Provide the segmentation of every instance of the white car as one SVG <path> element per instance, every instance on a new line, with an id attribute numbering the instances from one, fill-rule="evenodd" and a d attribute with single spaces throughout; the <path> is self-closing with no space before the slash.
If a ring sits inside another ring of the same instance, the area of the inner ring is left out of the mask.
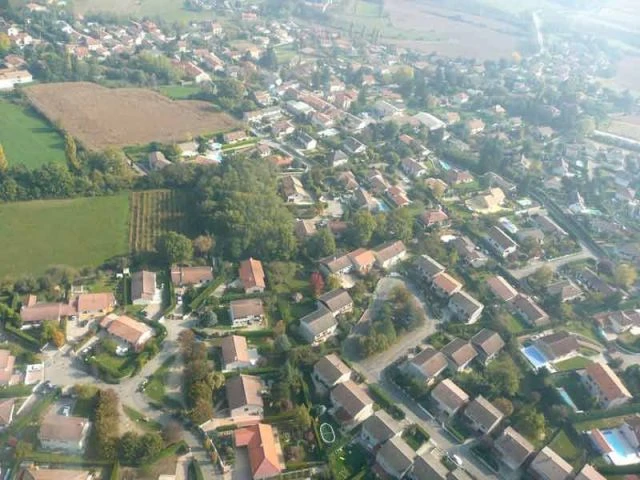
<path id="1" fill-rule="evenodd" d="M 454 462 L 458 467 L 461 467 L 463 465 L 463 461 L 462 460 L 457 454 L 453 454 L 449 455 L 450 460 Z"/>
<path id="2" fill-rule="evenodd" d="M 70 414 L 70 408 L 69 406 L 65 406 L 62 411 L 62 415 L 68 417 Z"/>

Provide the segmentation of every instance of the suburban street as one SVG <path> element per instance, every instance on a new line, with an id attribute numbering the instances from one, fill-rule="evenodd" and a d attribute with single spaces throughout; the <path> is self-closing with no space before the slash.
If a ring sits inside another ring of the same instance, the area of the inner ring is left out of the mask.
<path id="1" fill-rule="evenodd" d="M 554 271 L 563 266 L 569 263 L 589 259 L 593 259 L 597 258 L 585 245 L 581 243 L 581 251 L 576 253 L 567 255 L 546 261 L 533 261 L 528 263 L 524 268 L 509 270 L 511 275 L 518 280 L 526 277 L 534 273 L 540 268 L 544 266 L 550 267 Z"/>

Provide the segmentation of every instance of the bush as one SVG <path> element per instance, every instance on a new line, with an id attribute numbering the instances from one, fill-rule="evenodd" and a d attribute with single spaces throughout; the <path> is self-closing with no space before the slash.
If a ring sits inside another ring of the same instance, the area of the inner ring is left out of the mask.
<path id="1" fill-rule="evenodd" d="M 4 388 L 0 388 L 0 398 L 6 398 L 21 397 L 30 395 L 34 387 L 27 385 L 15 385 L 13 386 L 9 386 Z"/>
<path id="2" fill-rule="evenodd" d="M 10 325 L 6 324 L 5 326 L 5 330 L 13 335 L 17 337 L 25 343 L 30 347 L 39 350 L 41 346 L 39 341 L 35 338 L 24 331 L 21 330 Z"/>
<path id="3" fill-rule="evenodd" d="M 403 410 L 396 405 L 396 404 L 380 386 L 375 384 L 368 385 L 369 390 L 372 395 L 373 399 L 388 413 L 396 420 L 403 420 L 406 416 Z"/>
<path id="4" fill-rule="evenodd" d="M 582 413 L 578 413 L 571 415 L 570 419 L 573 423 L 577 423 L 589 420 L 597 420 L 612 417 L 628 415 L 636 413 L 640 413 L 640 403 L 633 403 L 605 410 L 595 410 Z"/>

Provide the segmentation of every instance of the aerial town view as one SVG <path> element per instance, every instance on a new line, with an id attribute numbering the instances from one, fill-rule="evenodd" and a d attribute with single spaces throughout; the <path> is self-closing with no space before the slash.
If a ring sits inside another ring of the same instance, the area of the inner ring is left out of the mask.
<path id="1" fill-rule="evenodd" d="M 0 480 L 485 480 L 640 480 L 640 0 L 0 0 Z"/>

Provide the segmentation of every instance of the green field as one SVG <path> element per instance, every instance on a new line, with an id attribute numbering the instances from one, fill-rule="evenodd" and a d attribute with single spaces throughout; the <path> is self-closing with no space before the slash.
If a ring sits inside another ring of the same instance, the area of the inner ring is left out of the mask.
<path id="1" fill-rule="evenodd" d="M 198 93 L 202 90 L 199 86 L 195 85 L 166 85 L 158 87 L 158 91 L 164 95 L 174 100 L 182 100 L 189 99 L 193 95 Z"/>
<path id="2" fill-rule="evenodd" d="M 117 196 L 63 200 L 53 200 L 13 203 L 0 206 L 0 278 L 4 276 L 19 276 L 25 274 L 37 275 L 43 273 L 49 266 L 63 264 L 76 267 L 89 266 L 98 266 L 111 257 L 128 253 L 128 236 L 129 194 L 122 194 Z"/>
<path id="3" fill-rule="evenodd" d="M 65 162 L 63 138 L 47 121 L 29 109 L 9 102 L 0 98 L 0 143 L 4 148 L 9 165 L 22 164 L 32 168 L 51 162 Z"/>
<path id="4" fill-rule="evenodd" d="M 559 371 L 563 371 L 576 370 L 585 368 L 593 362 L 585 357 L 580 356 L 576 356 L 560 362 L 554 364 L 555 368 Z"/>

